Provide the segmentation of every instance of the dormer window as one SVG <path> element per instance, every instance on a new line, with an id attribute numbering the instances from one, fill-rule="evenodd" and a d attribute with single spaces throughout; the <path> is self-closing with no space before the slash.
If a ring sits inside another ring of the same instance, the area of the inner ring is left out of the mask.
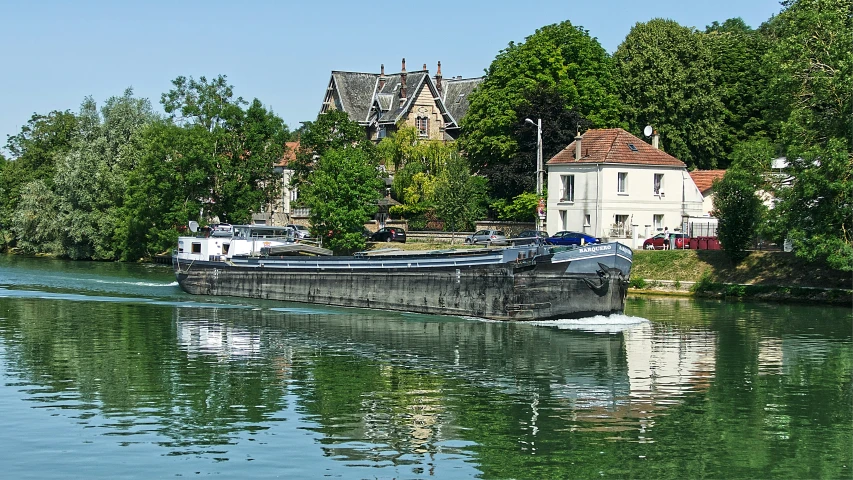
<path id="1" fill-rule="evenodd" d="M 428 137 L 429 133 L 429 118 L 420 116 L 416 118 L 416 127 L 418 131 L 419 136 L 424 137 Z"/>

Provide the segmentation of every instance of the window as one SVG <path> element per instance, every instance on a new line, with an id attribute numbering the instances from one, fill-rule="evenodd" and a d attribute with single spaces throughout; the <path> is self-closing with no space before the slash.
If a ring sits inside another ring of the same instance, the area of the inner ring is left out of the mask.
<path id="1" fill-rule="evenodd" d="M 428 125 L 429 119 L 425 117 L 416 117 L 416 127 L 418 131 L 419 136 L 424 137 L 428 136 L 429 130 Z"/>
<path id="2" fill-rule="evenodd" d="M 653 217 L 653 227 L 655 231 L 659 230 L 663 228 L 663 219 L 664 215 L 660 214 L 655 214 Z"/>
<path id="3" fill-rule="evenodd" d="M 378 135 L 377 135 L 379 139 L 385 138 L 387 135 L 387 130 L 385 125 L 380 125 L 378 131 Z"/>
<path id="4" fill-rule="evenodd" d="M 654 176 L 654 184 L 653 182 L 654 195 L 663 195 L 663 174 L 657 173 Z"/>
<path id="5" fill-rule="evenodd" d="M 561 180 L 560 201 L 574 202 L 574 175 L 561 175 Z"/>
<path id="6" fill-rule="evenodd" d="M 591 226 L 591 215 L 587 214 L 584 217 L 584 226 L 587 227 Z"/>
<path id="7" fill-rule="evenodd" d="M 192 244 L 191 253 L 196 254 L 200 254 L 201 252 L 201 243 L 199 243 L 193 242 Z"/>
<path id="8" fill-rule="evenodd" d="M 559 230 L 563 230 L 567 229 L 567 211 L 565 210 L 561 210 L 559 211 L 560 217 L 560 221 Z"/>
<path id="9" fill-rule="evenodd" d="M 617 187 L 617 193 L 627 193 L 627 182 L 628 172 L 618 172 Z"/>
<path id="10" fill-rule="evenodd" d="M 634 152 L 636 152 L 638 151 L 637 147 L 633 144 L 628 144 L 629 149 Z"/>
<path id="11" fill-rule="evenodd" d="M 628 225 L 629 217 L 628 215 L 615 215 L 615 223 L 619 226 L 623 228 Z"/>

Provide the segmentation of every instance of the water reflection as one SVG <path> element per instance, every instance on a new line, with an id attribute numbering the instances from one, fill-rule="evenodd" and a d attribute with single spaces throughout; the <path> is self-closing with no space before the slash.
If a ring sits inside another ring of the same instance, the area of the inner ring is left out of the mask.
<path id="1" fill-rule="evenodd" d="M 137 459 L 184 457 L 199 471 L 224 474 L 241 472 L 235 461 L 247 459 L 263 474 L 281 474 L 284 462 L 293 476 L 482 476 L 490 478 L 567 477 L 799 476 L 844 477 L 850 464 L 853 359 L 849 311 L 830 309 L 664 299 L 631 299 L 625 315 L 565 321 L 518 324 L 217 298 L 224 308 L 154 286 L 133 285 L 135 278 L 110 280 L 118 289 L 108 292 L 64 286 L 61 272 L 50 282 L 52 291 L 5 282 L 0 271 L 0 357 L 5 387 L 0 388 L 0 408 L 7 422 L 16 422 L 22 401 L 32 407 L 22 418 L 34 434 L 51 442 L 49 431 L 61 429 L 51 449 L 107 438 L 126 448 L 152 447 Z M 69 420 L 64 424 L 46 423 L 45 411 Z M 162 459 L 163 475 L 183 471 Z M 5 441 L 0 450 L 16 451 L 15 442 Z M 125 462 L 132 461 L 134 449 L 121 452 Z M 160 285 L 163 281 L 154 276 L 142 282 Z"/>

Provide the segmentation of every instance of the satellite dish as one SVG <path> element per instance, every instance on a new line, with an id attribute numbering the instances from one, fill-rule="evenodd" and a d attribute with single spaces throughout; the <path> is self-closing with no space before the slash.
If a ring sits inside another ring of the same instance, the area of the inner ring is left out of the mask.
<path id="1" fill-rule="evenodd" d="M 189 221 L 188 226 L 191 232 L 195 232 L 194 233 L 198 231 L 199 225 L 196 221 Z"/>
<path id="2" fill-rule="evenodd" d="M 653 128 L 649 125 L 648 125 L 644 128 L 643 132 L 646 137 L 647 137 L 651 136 L 653 132 Z"/>

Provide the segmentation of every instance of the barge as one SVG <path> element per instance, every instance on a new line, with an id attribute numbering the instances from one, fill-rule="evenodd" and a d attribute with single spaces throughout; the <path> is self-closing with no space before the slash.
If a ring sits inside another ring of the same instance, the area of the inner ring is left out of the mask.
<path id="1" fill-rule="evenodd" d="M 627 293 L 633 253 L 631 248 L 618 242 L 567 247 L 558 247 L 542 244 L 540 239 L 519 239 L 505 247 L 469 248 L 426 251 L 403 251 L 391 248 L 357 253 L 351 256 L 336 256 L 329 251 L 294 238 L 292 232 L 282 227 L 243 225 L 201 237 L 181 237 L 172 258 L 173 267 L 180 287 L 189 294 L 246 297 L 294 302 L 506 320 L 536 320 L 581 317 L 622 312 Z"/>

